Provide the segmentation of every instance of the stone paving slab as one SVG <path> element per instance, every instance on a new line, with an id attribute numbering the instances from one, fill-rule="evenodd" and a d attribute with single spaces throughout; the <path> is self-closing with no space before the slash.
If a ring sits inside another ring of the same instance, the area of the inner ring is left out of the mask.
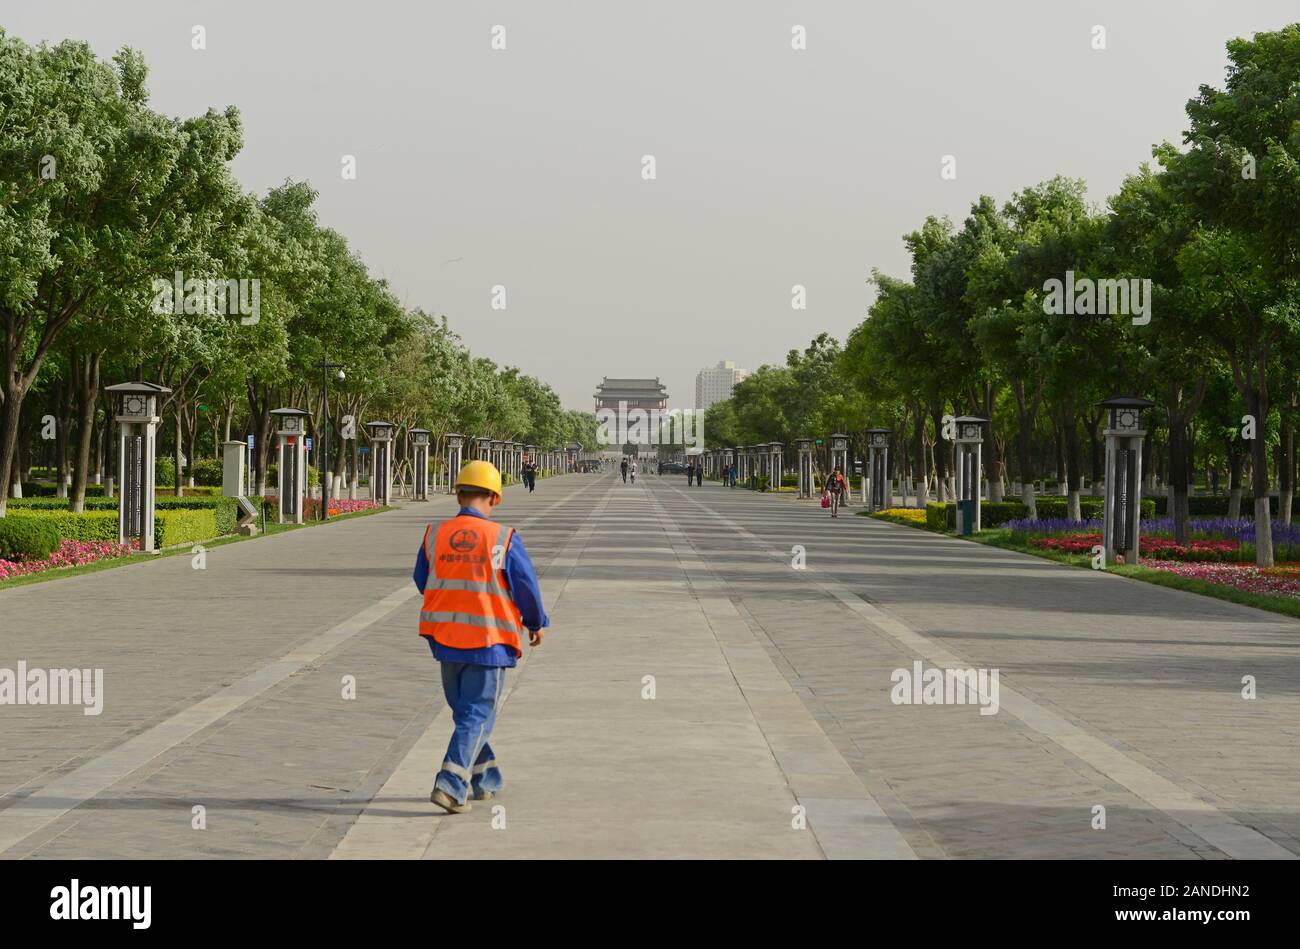
<path id="1" fill-rule="evenodd" d="M 408 577 L 426 521 L 454 510 L 450 498 L 381 514 L 209 550 L 207 571 L 191 571 L 188 558 L 177 558 L 0 592 L 0 618 L 21 622 L 45 600 L 60 610 L 62 583 L 80 583 L 84 606 L 104 602 L 94 634 L 81 644 L 79 664 L 106 667 L 106 708 L 99 721 L 64 708 L 46 708 L 22 720 L 0 717 L 0 747 L 30 750 L 17 789 L 0 799 L 0 850 L 3 856 L 110 856 L 120 852 L 146 852 L 154 856 L 271 855 L 289 846 L 296 855 L 326 856 L 374 789 L 373 770 L 385 776 L 442 706 L 435 664 L 415 631 L 416 592 Z M 518 504 L 515 520 L 542 570 L 568 527 L 567 507 L 580 505 L 595 479 L 575 477 L 543 480 L 534 496 L 507 488 L 507 505 Z M 122 760 L 130 745 L 171 717 L 194 723 L 194 710 L 239 681 L 228 672 L 238 660 L 245 675 L 266 678 L 269 670 L 291 671 L 196 731 L 177 731 L 150 756 Z M 192 615 L 229 620 L 221 607 L 224 591 L 234 580 L 258 596 L 257 616 L 236 615 L 243 626 L 217 623 L 203 651 L 210 664 L 198 663 L 167 636 L 170 627 Z M 378 622 L 319 650 L 308 645 L 339 623 L 339 616 L 324 616 L 315 598 L 364 613 L 391 592 L 400 604 Z M 140 602 L 148 602 L 147 573 L 188 603 L 186 614 L 135 610 L 149 622 L 132 627 L 115 608 L 125 583 Z M 29 665 L 67 665 L 76 643 L 74 637 L 23 640 Z M 290 598 L 275 599 L 287 574 L 309 573 L 313 563 L 324 573 L 314 584 L 294 579 Z M 191 830 L 191 805 L 208 807 L 208 828 L 203 834 Z M 336 563 L 351 563 L 365 581 L 359 584 L 333 573 Z M 152 651 L 151 664 L 120 663 L 117 654 Z M 61 764 L 50 768 L 49 733 L 58 733 Z M 356 700 L 342 699 L 342 676 L 356 677 Z M 138 767 L 105 775 L 105 765 L 117 763 Z M 301 634 L 286 643 L 283 628 Z M 188 685 L 190 703 L 177 700 Z M 155 718 L 142 730 L 138 718 Z"/>
<path id="2" fill-rule="evenodd" d="M 1300 644 L 1300 623 L 1284 617 L 859 517 L 831 519 L 812 502 L 710 486 L 691 491 L 671 485 L 664 502 L 722 576 L 752 623 L 764 631 L 775 661 L 921 855 L 1000 856 L 1287 856 L 1296 852 L 1300 752 L 1291 726 L 1297 709 L 1296 647 Z M 981 718 L 968 708 L 897 706 L 889 702 L 890 673 L 922 656 L 1003 671 L 1003 693 L 1013 683 L 1029 725 L 1007 712 Z M 1246 702 L 1239 695 L 1241 675 L 1249 671 L 1270 686 L 1267 701 Z M 1108 807 L 1108 831 L 1091 831 L 1088 814 L 1095 803 Z M 796 543 L 806 546 L 809 570 L 790 570 L 788 550 Z M 1021 842 L 1020 831 L 1036 820 L 1036 842 Z M 718 525 L 732 528 L 731 543 L 718 543 Z M 1002 826 L 1003 840 L 987 831 Z"/>
<path id="3" fill-rule="evenodd" d="M 748 699 L 751 690 L 792 696 L 792 691 L 745 627 L 742 641 L 719 634 L 712 624 L 717 604 L 702 596 L 667 523 L 644 486 L 614 484 L 572 544 L 581 550 L 563 588 L 544 591 L 557 599 L 551 614 L 556 632 L 516 670 L 492 741 L 508 785 L 494 802 L 476 804 L 470 814 L 431 818 L 421 805 L 452 726 L 442 715 L 391 778 L 339 846 L 335 858 L 364 858 L 399 853 L 431 859 L 474 857 L 688 857 L 815 858 L 825 856 L 911 857 L 909 850 L 801 704 L 786 705 L 781 725 L 825 746 L 825 759 L 816 770 L 794 758 L 784 767 Z M 413 822 L 435 824 L 430 839 L 404 840 L 393 808 L 403 809 Z M 632 557 L 610 556 L 603 539 L 612 536 L 637 537 Z M 822 797 L 805 800 L 797 790 L 807 774 Z M 654 676 L 654 699 L 644 698 L 646 676 Z M 642 556 L 647 548 L 670 553 L 670 558 Z"/>
<path id="4" fill-rule="evenodd" d="M 1215 859 L 1300 854 L 1300 623 L 1283 617 L 855 516 L 831 519 L 813 502 L 667 479 L 578 475 L 541 481 L 534 496 L 509 487 L 502 519 L 518 526 L 542 575 L 555 629 L 514 673 L 495 739 L 509 786 L 499 800 L 459 817 L 440 816 L 426 798 L 450 729 L 433 661 L 415 633 L 410 566 L 425 521 L 449 514 L 450 499 L 211 550 L 205 572 L 180 557 L 0 592 L 0 665 L 104 667 L 107 705 L 99 718 L 68 708 L 0 707 L 0 857 L 756 857 L 1022 857 Z M 973 706 L 893 705 L 890 674 L 915 662 L 1000 669 L 1002 710 L 985 717 Z M 1260 699 L 1240 698 L 1240 677 L 1257 676 Z M 793 545 L 806 548 L 807 570 L 791 568 Z M 206 807 L 207 830 L 193 830 L 193 805 Z M 355 676 L 357 698 L 342 698 L 343 676 Z M 1096 805 L 1106 807 L 1107 829 L 1091 827 Z M 645 675 L 655 676 L 656 699 L 641 698 Z"/>

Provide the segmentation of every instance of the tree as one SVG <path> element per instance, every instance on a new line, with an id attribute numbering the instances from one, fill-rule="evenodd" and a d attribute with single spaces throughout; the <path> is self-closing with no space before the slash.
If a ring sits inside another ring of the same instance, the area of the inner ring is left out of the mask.
<path id="1" fill-rule="evenodd" d="M 240 123 L 234 109 L 185 122 L 163 118 L 148 109 L 143 59 L 125 48 L 110 65 L 97 60 L 88 44 L 71 42 L 33 48 L 0 32 L 0 114 L 4 115 L 5 133 L 0 139 L 0 247 L 0 326 L 3 330 L 3 377 L 0 381 L 0 484 L 10 485 L 23 401 L 56 341 L 79 316 L 109 313 L 121 307 L 123 295 L 138 301 L 147 291 L 152 277 L 167 272 L 224 212 L 230 194 L 227 164 L 241 145 Z M 0 492 L 0 515 L 6 510 L 5 495 Z"/>
<path id="2" fill-rule="evenodd" d="M 1294 338 L 1300 316 L 1300 236 L 1294 223 L 1300 218 L 1300 139 L 1296 135 L 1296 88 L 1300 81 L 1300 24 L 1227 43 L 1229 65 L 1223 90 L 1204 85 L 1186 107 L 1191 126 L 1184 135 L 1185 152 L 1165 144 L 1155 154 L 1169 173 L 1169 189 L 1194 210 L 1196 230 L 1179 260 L 1205 311 L 1218 310 L 1210 334 L 1229 361 L 1236 386 L 1259 425 L 1263 425 L 1271 406 L 1269 377 L 1281 346 Z M 1257 565 L 1273 564 L 1267 447 L 1261 437 L 1252 443 Z"/>

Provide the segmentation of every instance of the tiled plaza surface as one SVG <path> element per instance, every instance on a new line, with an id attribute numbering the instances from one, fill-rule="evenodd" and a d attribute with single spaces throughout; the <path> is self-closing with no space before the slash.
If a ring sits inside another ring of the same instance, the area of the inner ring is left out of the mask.
<path id="1" fill-rule="evenodd" d="M 544 479 L 532 496 L 510 487 L 500 518 L 518 527 L 538 567 L 554 627 L 513 675 L 494 741 L 508 788 L 466 815 L 444 816 L 426 801 L 449 728 L 433 660 L 415 631 L 419 599 L 408 577 L 425 522 L 452 512 L 450 499 L 211 549 L 203 571 L 185 556 L 0 591 L 0 667 L 103 668 L 106 706 L 97 718 L 70 707 L 0 706 L 0 857 L 32 857 L 885 857 L 1252 858 L 1300 854 L 1300 621 L 854 516 L 831 519 L 813 502 L 647 475 L 627 486 L 614 474 Z M 999 670 L 1000 710 L 983 716 L 978 705 L 893 704 L 891 675 L 920 659 L 927 666 Z M 1245 675 L 1256 677 L 1258 698 L 1241 697 Z"/>

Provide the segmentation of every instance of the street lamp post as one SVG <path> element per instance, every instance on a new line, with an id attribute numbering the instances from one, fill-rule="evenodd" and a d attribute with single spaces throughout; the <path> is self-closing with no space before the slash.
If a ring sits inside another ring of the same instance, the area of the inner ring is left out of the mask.
<path id="1" fill-rule="evenodd" d="M 323 402 L 322 433 L 320 433 L 321 448 L 319 453 L 322 491 L 321 520 L 328 520 L 328 503 L 330 491 L 330 478 L 328 466 L 330 417 L 328 403 L 328 386 L 329 370 L 337 369 L 337 380 L 342 381 L 346 378 L 342 365 L 328 362 L 328 358 L 323 356 L 322 365 Z"/>

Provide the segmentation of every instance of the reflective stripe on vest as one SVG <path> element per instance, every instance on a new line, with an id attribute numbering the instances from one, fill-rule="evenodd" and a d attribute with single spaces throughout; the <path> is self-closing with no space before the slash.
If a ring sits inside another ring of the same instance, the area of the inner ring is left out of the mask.
<path id="1" fill-rule="evenodd" d="M 430 589 L 469 591 L 492 593 L 501 596 L 509 596 L 509 590 L 493 580 L 484 582 L 469 580 L 457 580 L 441 578 L 430 576 L 426 583 L 426 591 Z"/>
<path id="2" fill-rule="evenodd" d="M 517 632 L 517 626 L 511 621 L 498 619 L 494 617 L 457 612 L 434 612 L 421 610 L 420 621 L 426 623 L 453 623 L 484 627 L 489 627 Z"/>
<path id="3" fill-rule="evenodd" d="M 430 524 L 426 531 L 424 546 L 430 569 L 420 616 L 420 633 L 446 646 L 459 649 L 478 649 L 498 644 L 508 645 L 517 656 L 521 655 L 520 638 L 523 627 L 520 613 L 511 596 L 504 566 L 513 531 L 487 519 L 466 515 L 459 515 L 437 526 Z M 499 566 L 493 566 L 493 551 L 499 547 Z"/>

